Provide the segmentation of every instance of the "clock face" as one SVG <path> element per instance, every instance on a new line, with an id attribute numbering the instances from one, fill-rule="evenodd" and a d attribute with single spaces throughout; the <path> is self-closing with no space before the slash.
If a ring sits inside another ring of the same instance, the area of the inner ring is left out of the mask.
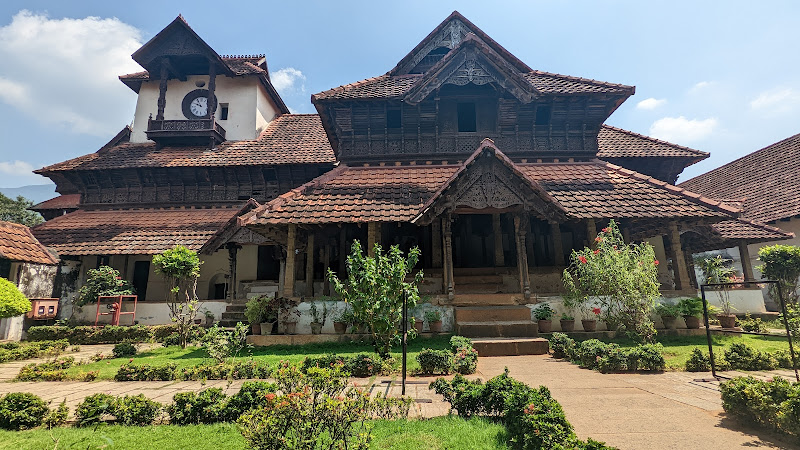
<path id="1" fill-rule="evenodd" d="M 203 117 L 207 116 L 208 112 L 208 97 L 197 97 L 191 101 L 189 108 L 192 114 L 198 117 Z"/>

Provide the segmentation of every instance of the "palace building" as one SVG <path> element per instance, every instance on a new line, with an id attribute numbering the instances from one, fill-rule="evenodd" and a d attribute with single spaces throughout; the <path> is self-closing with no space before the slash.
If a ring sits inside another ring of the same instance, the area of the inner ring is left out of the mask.
<path id="1" fill-rule="evenodd" d="M 588 246 L 611 218 L 619 223 L 627 240 L 651 242 L 656 251 L 664 296 L 695 295 L 691 253 L 792 237 L 788 232 L 740 219 L 738 205 L 708 198 L 673 185 L 683 169 L 709 154 L 603 124 L 634 91 L 635 87 L 539 71 L 521 61 L 455 11 L 385 74 L 315 94 L 310 98 L 319 114 L 291 114 L 272 85 L 265 56 L 220 56 L 179 17 L 131 56 L 146 70 L 119 78 L 138 95 L 134 121 L 96 152 L 37 170 L 54 181 L 61 196 L 36 206 L 51 220 L 33 229 L 34 236 L 60 254 L 63 277 L 61 296 L 67 301 L 89 269 L 109 263 L 134 283 L 145 310 L 143 323 L 159 322 L 163 287 L 149 265 L 152 255 L 179 244 L 200 252 L 204 260 L 197 293 L 221 314 L 233 302 L 264 292 L 308 299 L 332 294 L 324 275 L 328 269 L 341 273 L 352 241 L 360 240 L 371 252 L 374 244 L 421 248 L 425 282 L 422 289 L 439 307 L 521 305 L 558 297 L 562 291 L 561 274 L 572 250 Z"/>

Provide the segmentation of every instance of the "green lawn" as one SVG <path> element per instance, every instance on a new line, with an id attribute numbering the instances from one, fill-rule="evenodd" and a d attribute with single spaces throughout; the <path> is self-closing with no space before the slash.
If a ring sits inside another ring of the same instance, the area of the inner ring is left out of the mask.
<path id="1" fill-rule="evenodd" d="M 248 447 L 234 424 L 182 426 L 166 425 L 143 427 L 131 427 L 111 425 L 102 425 L 96 428 L 57 428 L 51 431 L 42 429 L 20 432 L 0 431 L 0 449 L 102 449 L 148 450 L 156 448 L 160 450 L 185 449 L 243 450 Z M 465 420 L 455 416 L 423 420 L 374 421 L 372 448 L 402 450 L 475 450 L 506 449 L 504 426 L 479 419 Z"/>
<path id="2" fill-rule="evenodd" d="M 296 363 L 302 362 L 307 356 L 317 356 L 328 353 L 335 353 L 340 355 L 351 356 L 364 352 L 373 353 L 373 345 L 366 343 L 327 343 L 298 346 L 285 346 L 255 347 L 250 352 L 253 359 L 265 362 L 271 365 L 275 365 L 281 361 Z M 176 364 L 178 368 L 194 366 L 200 364 L 214 364 L 213 360 L 209 358 L 204 349 L 196 347 L 188 347 L 182 350 L 178 345 L 165 348 L 157 348 L 137 354 L 133 359 L 135 364 L 141 364 L 162 365 L 171 362 Z M 74 374 L 91 371 L 99 371 L 98 379 L 112 380 L 121 364 L 129 363 L 130 357 L 103 360 L 84 365 L 72 367 L 68 372 Z M 449 347 L 449 334 L 435 337 L 416 339 L 408 343 L 408 367 L 409 373 L 419 367 L 415 356 L 424 348 L 444 349 Z M 398 369 L 402 355 L 398 346 L 392 354 L 396 360 Z"/>

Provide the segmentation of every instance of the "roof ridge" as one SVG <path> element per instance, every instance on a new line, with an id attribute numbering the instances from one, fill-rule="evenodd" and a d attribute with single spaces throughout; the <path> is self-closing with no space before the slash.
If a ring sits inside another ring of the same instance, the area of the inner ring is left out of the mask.
<path id="1" fill-rule="evenodd" d="M 581 77 L 562 74 L 537 70 L 532 70 L 527 74 L 536 74 L 548 76 L 559 77 L 569 79 L 575 81 L 579 81 L 594 84 L 608 86 L 628 88 L 635 90 L 635 86 L 627 85 L 619 83 L 615 83 Z"/>
<path id="2" fill-rule="evenodd" d="M 345 89 L 362 85 L 368 82 L 375 81 L 379 79 L 386 79 L 391 77 L 388 72 L 387 74 L 380 75 L 357 81 L 347 84 L 338 86 L 312 95 L 312 101 L 320 96 L 325 97 L 326 95 L 330 95 L 344 91 Z"/>
<path id="3" fill-rule="evenodd" d="M 641 138 L 655 142 L 667 145 L 684 150 L 686 150 L 703 155 L 709 156 L 710 153 L 698 150 L 656 138 L 628 130 L 606 124 L 604 123 L 600 127 L 610 129 L 624 133 L 632 136 Z"/>
<path id="4" fill-rule="evenodd" d="M 264 55 L 266 54 L 253 54 L 251 55 L 244 54 L 240 55 L 221 55 L 219 56 L 223 59 L 254 59 L 258 58 L 258 59 L 267 57 Z"/>
<path id="5" fill-rule="evenodd" d="M 597 160 L 599 165 L 603 165 L 616 172 L 626 176 L 631 176 L 641 180 L 683 196 L 693 202 L 712 209 L 732 215 L 732 218 L 737 218 L 741 214 L 742 210 L 733 208 L 720 201 L 695 193 L 679 187 L 629 169 L 601 160 Z"/>

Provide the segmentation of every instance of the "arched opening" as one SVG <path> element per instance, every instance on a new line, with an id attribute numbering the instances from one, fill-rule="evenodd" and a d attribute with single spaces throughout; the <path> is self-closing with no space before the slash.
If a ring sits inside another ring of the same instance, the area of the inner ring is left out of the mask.
<path id="1" fill-rule="evenodd" d="M 228 284 L 226 279 L 227 275 L 224 273 L 218 273 L 213 276 L 209 282 L 208 293 L 207 300 L 222 300 L 226 299 L 227 295 Z"/>

